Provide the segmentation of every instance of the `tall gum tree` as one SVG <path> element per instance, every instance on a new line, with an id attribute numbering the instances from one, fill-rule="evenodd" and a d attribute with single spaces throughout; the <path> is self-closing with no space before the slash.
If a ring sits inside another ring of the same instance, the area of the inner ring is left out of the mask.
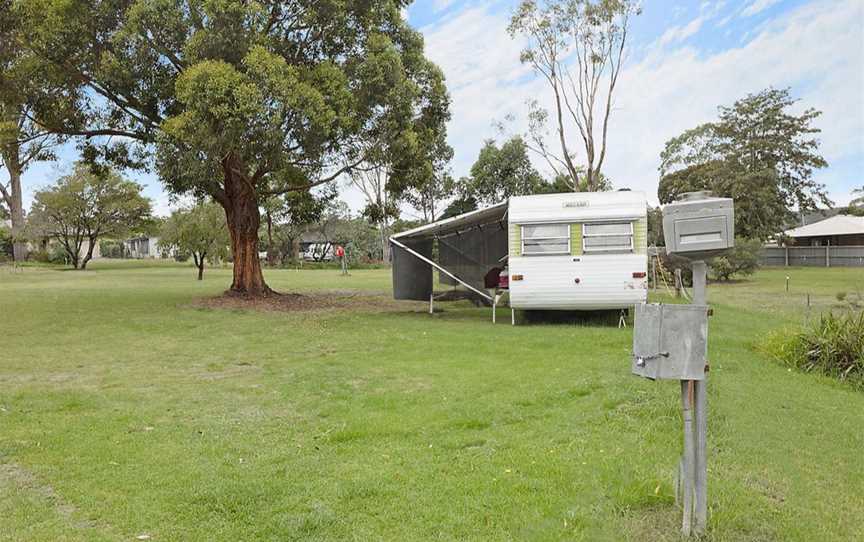
<path id="1" fill-rule="evenodd" d="M 17 0 L 27 22 L 31 50 L 86 89 L 84 97 L 45 127 L 55 133 L 86 138 L 82 146 L 90 160 L 106 159 L 121 165 L 148 166 L 154 164 L 167 188 L 173 193 L 212 197 L 225 211 L 234 261 L 232 293 L 263 296 L 271 293 L 262 275 L 257 246 L 261 204 L 267 198 L 328 183 L 362 165 L 369 142 L 413 152 L 413 142 L 424 140 L 418 132 L 447 121 L 449 104 L 441 72 L 424 57 L 422 37 L 401 18 L 406 0 L 386 0 L 347 2 L 335 0 L 111 0 Z"/>

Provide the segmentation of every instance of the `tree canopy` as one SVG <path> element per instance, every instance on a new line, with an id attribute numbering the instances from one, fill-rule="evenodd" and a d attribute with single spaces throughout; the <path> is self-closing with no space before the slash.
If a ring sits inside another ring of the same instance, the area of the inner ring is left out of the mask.
<path id="1" fill-rule="evenodd" d="M 141 195 L 141 186 L 122 177 L 114 171 L 95 173 L 85 164 L 78 163 L 71 174 L 61 177 L 55 186 L 39 191 L 35 195 L 30 217 L 30 226 L 35 236 L 52 238 L 59 241 L 74 269 L 85 269 L 92 256 L 98 240 L 105 237 L 120 238 L 131 232 L 146 226 L 151 220 L 150 200 Z"/>
<path id="2" fill-rule="evenodd" d="M 736 233 L 747 237 L 765 239 L 783 229 L 791 210 L 802 212 L 815 209 L 819 204 L 830 205 L 824 186 L 812 179 L 814 170 L 826 167 L 827 163 L 818 152 L 819 141 L 813 136 L 821 131 L 812 125 L 821 113 L 811 108 L 796 115 L 787 110 L 796 102 L 787 90 L 770 88 L 736 101 L 733 106 L 719 106 L 719 120 L 689 130 L 667 142 L 661 156 L 659 198 L 662 203 L 673 201 L 683 192 L 708 189 L 716 195 L 734 198 L 736 207 Z"/>
<path id="3" fill-rule="evenodd" d="M 327 183 L 363 164 L 370 148 L 403 179 L 423 178 L 414 170 L 431 170 L 428 147 L 447 121 L 449 103 L 440 70 L 424 57 L 422 37 L 401 18 L 406 0 L 355 2 L 308 0 L 118 0 L 108 3 L 95 0 L 20 0 L 19 6 L 27 20 L 31 51 L 63 72 L 87 91 L 46 127 L 54 132 L 87 137 L 85 156 L 133 166 L 149 166 L 149 153 L 155 148 L 155 165 L 167 188 L 174 193 L 213 197 L 225 210 L 234 256 L 233 291 L 249 294 L 268 294 L 258 260 L 259 206 L 264 198 Z"/>
<path id="4" fill-rule="evenodd" d="M 41 107 L 48 109 L 53 104 L 60 104 L 69 99 L 68 89 L 57 71 L 26 49 L 27 36 L 24 30 L 19 11 L 13 9 L 13 0 L 0 0 L 0 171 L 5 171 L 6 180 L 0 177 L 0 208 L 5 208 L 11 220 L 11 234 L 14 240 L 13 251 L 15 260 L 23 260 L 26 256 L 26 245 L 23 233 L 25 222 L 21 176 L 35 162 L 55 158 L 51 148 L 58 142 L 59 137 L 46 131 L 34 117 L 34 112 Z"/>
<path id="5" fill-rule="evenodd" d="M 516 135 L 499 146 L 492 140 L 487 139 L 471 169 L 471 176 L 467 181 L 468 185 L 465 192 L 483 206 L 501 202 L 512 196 L 527 195 L 539 192 L 545 181 L 533 166 L 527 152 L 527 148 L 522 138 Z"/>

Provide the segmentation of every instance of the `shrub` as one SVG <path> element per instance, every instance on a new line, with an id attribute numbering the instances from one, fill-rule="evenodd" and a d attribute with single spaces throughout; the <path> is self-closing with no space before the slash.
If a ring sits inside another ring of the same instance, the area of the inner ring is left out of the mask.
<path id="1" fill-rule="evenodd" d="M 0 261 L 12 258 L 13 246 L 11 231 L 0 224 Z"/>
<path id="2" fill-rule="evenodd" d="M 801 330 L 776 333 L 769 338 L 767 349 L 770 354 L 785 364 L 806 372 L 815 372 L 835 377 L 841 380 L 850 382 L 857 387 L 864 389 L 864 311 L 845 311 L 838 314 L 824 313 L 817 322 Z"/>
<path id="3" fill-rule="evenodd" d="M 762 243 L 757 239 L 752 239 L 736 238 L 735 246 L 726 253 L 711 260 L 710 265 L 711 275 L 717 280 L 726 281 L 737 275 L 741 275 L 746 276 L 751 275 L 759 268 L 759 258 L 762 248 Z"/>

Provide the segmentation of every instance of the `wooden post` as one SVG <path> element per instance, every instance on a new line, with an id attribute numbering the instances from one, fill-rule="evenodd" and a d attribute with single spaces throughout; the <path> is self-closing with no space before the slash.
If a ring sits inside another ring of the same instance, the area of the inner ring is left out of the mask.
<path id="1" fill-rule="evenodd" d="M 826 246 L 826 267 L 830 267 L 830 240 L 828 240 Z"/>
<path id="2" fill-rule="evenodd" d="M 676 297 L 682 297 L 683 289 L 683 282 L 681 270 L 680 268 L 676 268 L 674 272 L 675 292 Z"/>
<path id="3" fill-rule="evenodd" d="M 653 290 L 656 291 L 657 289 L 657 283 L 656 260 L 659 255 L 655 255 L 651 260 L 651 266 L 652 278 Z"/>
<path id="4" fill-rule="evenodd" d="M 785 267 L 788 267 L 789 265 L 789 247 L 787 246 L 785 246 Z"/>

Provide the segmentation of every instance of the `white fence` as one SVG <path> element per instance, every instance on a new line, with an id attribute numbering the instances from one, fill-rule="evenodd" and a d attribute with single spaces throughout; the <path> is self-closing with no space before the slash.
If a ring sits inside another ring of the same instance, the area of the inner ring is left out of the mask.
<path id="1" fill-rule="evenodd" d="M 807 266 L 830 267 L 864 267 L 864 246 L 826 246 L 824 247 L 764 247 L 760 256 L 760 264 L 764 266 Z"/>

